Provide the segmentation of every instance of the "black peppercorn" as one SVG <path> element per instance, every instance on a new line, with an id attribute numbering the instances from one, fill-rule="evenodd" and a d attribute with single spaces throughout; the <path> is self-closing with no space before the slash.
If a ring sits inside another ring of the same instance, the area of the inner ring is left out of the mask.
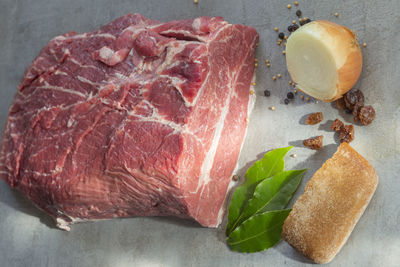
<path id="1" fill-rule="evenodd" d="M 287 93 L 287 98 L 289 99 L 293 99 L 294 98 L 294 94 L 292 92 L 288 92 L 290 93 Z"/>
<path id="2" fill-rule="evenodd" d="M 292 30 L 293 32 L 297 30 L 299 27 L 297 24 L 295 24 L 292 26 Z"/>
<path id="3" fill-rule="evenodd" d="M 302 20 L 299 22 L 300 26 L 302 26 L 306 23 L 304 22 L 306 21 Z"/>
<path id="4" fill-rule="evenodd" d="M 300 17 L 302 16 L 302 14 L 301 10 L 297 10 L 296 13 L 297 16 Z"/>
<path id="5" fill-rule="evenodd" d="M 312 21 L 312 20 L 307 18 L 304 23 L 306 24 Z"/>
<path id="6" fill-rule="evenodd" d="M 283 32 L 280 32 L 278 36 L 280 40 L 281 38 L 281 40 L 284 39 L 284 35 L 285 36 Z"/>
<path id="7" fill-rule="evenodd" d="M 264 93 L 265 96 L 268 97 L 270 96 L 270 91 L 269 90 L 265 90 Z"/>
<path id="8" fill-rule="evenodd" d="M 288 29 L 289 32 L 293 32 L 293 26 L 291 25 L 289 25 L 287 29 Z"/>
<path id="9" fill-rule="evenodd" d="M 284 101 L 284 104 L 288 105 L 290 101 L 290 100 L 286 98 Z"/>

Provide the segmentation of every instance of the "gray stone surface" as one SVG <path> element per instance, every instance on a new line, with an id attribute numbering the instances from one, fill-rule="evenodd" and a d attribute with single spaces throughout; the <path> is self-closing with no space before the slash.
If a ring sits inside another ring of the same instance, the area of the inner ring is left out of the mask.
<path id="1" fill-rule="evenodd" d="M 286 28 L 295 15 L 296 8 L 286 9 L 287 1 L 247 0 L 200 0 L 197 6 L 190 0 L 123 0 L 115 1 L 9 0 L 1 0 L 0 5 L 0 122 L 3 126 L 17 84 L 26 68 L 44 45 L 54 36 L 73 30 L 83 32 L 92 30 L 128 12 L 139 12 L 148 17 L 165 21 L 175 19 L 189 18 L 203 15 L 222 16 L 232 23 L 241 23 L 256 27 L 260 34 L 260 43 L 257 53 L 260 64 L 257 70 L 257 102 L 250 120 L 250 126 L 239 163 L 239 173 L 243 174 L 250 163 L 259 158 L 270 149 L 293 144 L 297 158 L 287 157 L 287 167 L 309 168 L 296 197 L 302 192 L 305 183 L 322 164 L 336 150 L 337 144 L 327 122 L 338 117 L 351 122 L 351 116 L 342 113 L 325 103 L 305 102 L 298 99 L 287 107 L 282 101 L 289 88 L 289 77 L 285 67 L 285 60 L 276 44 L 276 34 L 272 27 Z M 50 219 L 0 180 L 0 266 L 278 266 L 282 265 L 295 266 L 311 264 L 283 241 L 268 251 L 252 254 L 239 254 L 230 251 L 224 240 L 223 227 L 216 229 L 205 229 L 192 222 L 169 218 L 140 218 L 120 219 L 75 225 L 69 233 L 55 229 Z M 341 23 L 356 31 L 361 42 L 366 42 L 369 47 L 363 48 L 364 62 L 362 76 L 356 86 L 362 89 L 366 97 L 366 102 L 373 105 L 377 112 L 377 119 L 368 127 L 355 126 L 356 136 L 352 146 L 370 161 L 380 176 L 380 184 L 369 206 L 354 230 L 347 243 L 330 266 L 400 266 L 400 188 L 399 177 L 400 131 L 399 127 L 400 109 L 399 83 L 400 41 L 398 30 L 400 23 L 400 1 L 349 0 L 343 1 L 302 0 L 299 7 L 305 16 L 315 19 L 327 19 Z M 321 134 L 325 135 L 325 148 L 318 153 L 301 147 L 301 139 Z M 301 123 L 305 114 L 322 110 L 326 119 L 321 125 L 307 126 Z M 273 65 L 268 70 L 262 62 L 268 57 Z M 264 88 L 271 90 L 271 97 L 266 98 L 262 96 Z M 282 78 L 273 82 L 271 76 L 281 72 Z M 267 108 L 273 105 L 277 108 L 274 112 Z M 338 18 L 333 16 L 334 12 L 340 13 Z"/>

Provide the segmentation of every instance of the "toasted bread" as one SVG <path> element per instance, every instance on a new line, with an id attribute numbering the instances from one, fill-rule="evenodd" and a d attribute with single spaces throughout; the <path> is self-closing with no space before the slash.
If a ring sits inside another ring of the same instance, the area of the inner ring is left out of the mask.
<path id="1" fill-rule="evenodd" d="M 297 199 L 292 210 L 283 225 L 282 238 L 299 251 L 312 260 L 317 263 L 326 263 L 331 261 L 345 243 L 359 219 L 363 213 L 373 195 L 378 183 L 378 177 L 372 166 L 347 143 L 342 143 L 333 157 L 327 160 L 322 166 L 313 176 L 306 185 L 304 193 Z"/>

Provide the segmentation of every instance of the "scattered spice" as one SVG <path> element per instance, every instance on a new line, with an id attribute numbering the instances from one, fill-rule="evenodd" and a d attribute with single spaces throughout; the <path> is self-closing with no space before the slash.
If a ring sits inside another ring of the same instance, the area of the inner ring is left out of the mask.
<path id="1" fill-rule="evenodd" d="M 254 82 L 252 82 L 251 85 L 254 86 L 257 84 Z"/>
<path id="2" fill-rule="evenodd" d="M 289 9 L 291 9 L 292 5 L 290 4 L 288 4 L 287 7 Z"/>
<path id="3" fill-rule="evenodd" d="M 265 63 L 269 63 L 271 62 L 267 59 L 266 58 Z"/>
<path id="4" fill-rule="evenodd" d="M 292 81 L 289 81 L 289 84 L 292 85 Z"/>
<path id="5" fill-rule="evenodd" d="M 194 4 L 198 4 L 198 0 L 194 0 Z"/>
<path id="6" fill-rule="evenodd" d="M 308 148 L 315 150 L 320 150 L 322 148 L 323 144 L 323 136 L 317 136 L 307 139 L 303 140 L 303 145 Z"/>
<path id="7" fill-rule="evenodd" d="M 353 111 L 352 112 L 354 121 L 357 122 L 359 121 L 358 115 L 360 110 L 363 106 L 362 104 L 358 103 L 356 103 L 353 108 Z"/>
<path id="8" fill-rule="evenodd" d="M 254 61 L 257 62 L 258 62 L 258 58 L 255 58 Z"/>
<path id="9" fill-rule="evenodd" d="M 339 140 L 341 143 L 346 142 L 350 143 L 354 138 L 354 126 L 350 124 L 351 125 L 344 125 L 344 123 L 338 119 L 337 120 L 336 118 L 331 127 L 331 129 L 339 133 Z"/>
<path id="10" fill-rule="evenodd" d="M 315 112 L 317 113 L 313 113 L 309 115 L 306 119 L 305 123 L 308 125 L 314 125 L 319 123 L 323 120 L 323 116 L 322 112 Z"/>
<path id="11" fill-rule="evenodd" d="M 278 35 L 279 39 L 282 39 L 280 40 L 284 39 L 285 35 L 283 32 L 280 32 Z"/>
<path id="12" fill-rule="evenodd" d="M 270 91 L 268 90 L 264 90 L 264 94 L 267 98 L 268 97 L 270 96 Z"/>
<path id="13" fill-rule="evenodd" d="M 275 81 L 276 80 L 276 76 L 274 76 L 271 78 Z"/>
<path id="14" fill-rule="evenodd" d="M 306 101 L 310 101 L 310 98 L 308 97 L 305 98 Z"/>
<path id="15" fill-rule="evenodd" d="M 281 44 L 281 40 L 280 39 L 277 43 L 279 46 Z"/>
<path id="16" fill-rule="evenodd" d="M 339 133 L 339 139 L 341 143 L 345 142 L 350 143 L 354 138 L 354 126 L 352 125 L 344 125 Z"/>
<path id="17" fill-rule="evenodd" d="M 284 98 L 284 104 L 287 105 L 289 104 L 290 100 L 286 98 L 285 100 Z"/>
<path id="18" fill-rule="evenodd" d="M 334 16 L 337 17 L 340 15 L 336 12 L 335 14 L 334 12 Z"/>
<path id="19" fill-rule="evenodd" d="M 239 176 L 235 174 L 235 175 L 232 176 L 232 180 L 234 181 L 238 181 L 239 180 Z"/>
<path id="20" fill-rule="evenodd" d="M 364 42 L 362 45 L 363 47 L 367 47 L 367 43 Z"/>
<path id="21" fill-rule="evenodd" d="M 296 154 L 292 154 L 291 156 L 292 158 L 296 158 L 298 156 Z"/>
<path id="22" fill-rule="evenodd" d="M 297 95 L 297 90 L 296 89 L 293 91 L 295 95 L 296 93 Z"/>
<path id="23" fill-rule="evenodd" d="M 269 67 L 271 66 L 270 63 L 267 63 L 266 66 Z"/>
<path id="24" fill-rule="evenodd" d="M 296 13 L 296 14 L 299 18 L 303 15 L 302 14 L 301 10 L 297 10 Z"/>
<path id="25" fill-rule="evenodd" d="M 351 111 L 353 111 L 354 106 L 357 104 L 364 105 L 364 98 L 363 94 L 360 90 L 356 89 L 352 89 L 354 90 L 351 90 L 344 95 L 344 99 L 346 107 Z"/>
<path id="26" fill-rule="evenodd" d="M 292 92 L 288 92 L 290 93 L 287 93 L 287 98 L 290 99 L 294 99 L 294 94 Z"/>
<path id="27" fill-rule="evenodd" d="M 297 6 L 300 4 L 298 3 L 300 2 L 296 1 L 293 3 Z"/>
<path id="28" fill-rule="evenodd" d="M 331 129 L 337 132 L 341 130 L 344 125 L 344 124 L 341 120 L 337 119 L 335 119 L 335 120 L 331 126 Z"/>
<path id="29" fill-rule="evenodd" d="M 364 125 L 368 125 L 374 120 L 375 116 L 375 111 L 373 107 L 369 105 L 367 106 L 365 106 L 361 107 L 358 113 L 358 117 L 362 124 Z"/>
<path id="30" fill-rule="evenodd" d="M 283 49 L 282 54 L 285 55 L 286 53 L 285 49 L 284 51 Z"/>
<path id="31" fill-rule="evenodd" d="M 252 90 L 250 90 L 250 95 L 253 95 L 254 93 L 254 91 Z"/>
<path id="32" fill-rule="evenodd" d="M 277 74 L 277 77 L 280 78 L 281 78 L 281 74 Z"/>
<path id="33" fill-rule="evenodd" d="M 292 83 L 292 87 L 295 87 L 296 85 L 293 81 Z"/>
<path id="34" fill-rule="evenodd" d="M 292 24 L 296 24 L 296 21 L 294 20 L 292 20 Z"/>
<path id="35" fill-rule="evenodd" d="M 289 37 L 285 35 L 284 38 L 284 40 L 287 40 L 288 38 Z"/>
<path id="36" fill-rule="evenodd" d="M 273 29 L 277 32 L 280 30 L 278 29 L 280 28 L 276 27 Z"/>
<path id="37" fill-rule="evenodd" d="M 258 67 L 258 63 L 255 63 L 255 67 Z"/>
<path id="38" fill-rule="evenodd" d="M 269 108 L 273 111 L 276 109 L 274 108 L 276 107 L 272 106 Z"/>
<path id="39" fill-rule="evenodd" d="M 301 95 L 300 98 L 302 100 L 304 100 L 304 95 Z"/>

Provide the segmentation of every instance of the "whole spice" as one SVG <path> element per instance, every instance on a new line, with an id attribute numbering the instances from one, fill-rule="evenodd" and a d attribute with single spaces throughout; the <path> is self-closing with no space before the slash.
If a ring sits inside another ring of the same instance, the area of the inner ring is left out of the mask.
<path id="1" fill-rule="evenodd" d="M 307 139 L 303 140 L 303 144 L 304 146 L 314 150 L 320 150 L 322 148 L 323 144 L 323 136 L 317 136 Z"/>
<path id="2" fill-rule="evenodd" d="M 292 92 L 288 92 L 290 93 L 287 93 L 287 98 L 290 99 L 294 99 L 294 94 Z"/>
<path id="3" fill-rule="evenodd" d="M 322 112 L 315 112 L 317 113 L 313 113 L 309 115 L 306 119 L 305 123 L 308 125 L 313 125 L 317 124 L 323 120 L 323 116 Z"/>
<path id="4" fill-rule="evenodd" d="M 302 16 L 302 14 L 301 10 L 297 10 L 296 13 L 297 16 L 300 17 Z"/>
<path id="5" fill-rule="evenodd" d="M 285 100 L 284 98 L 284 104 L 287 105 L 289 104 L 290 100 L 286 98 Z"/>
<path id="6" fill-rule="evenodd" d="M 374 120 L 375 116 L 375 111 L 373 107 L 369 105 L 368 106 L 364 106 L 360 108 L 358 115 L 359 120 L 360 120 L 363 125 L 368 125 Z"/>
<path id="7" fill-rule="evenodd" d="M 359 121 L 359 117 L 358 117 L 360 109 L 364 106 L 360 103 L 356 103 L 353 108 L 353 111 L 352 112 L 354 121 L 357 122 Z"/>
<path id="8" fill-rule="evenodd" d="M 232 176 L 232 180 L 234 181 L 238 181 L 239 180 L 239 176 L 236 174 Z"/>
<path id="9" fill-rule="evenodd" d="M 276 27 L 273 29 L 277 32 L 280 30 L 278 29 L 280 28 Z"/>
<path id="10" fill-rule="evenodd" d="M 339 133 L 339 139 L 341 143 L 345 142 L 350 143 L 354 138 L 354 126 L 352 125 L 344 125 Z"/>
<path id="11" fill-rule="evenodd" d="M 337 119 L 336 118 L 331 127 L 331 129 L 337 132 L 341 130 L 344 125 L 344 124 L 341 120 Z"/>
<path id="12" fill-rule="evenodd" d="M 282 32 L 281 31 L 278 35 L 279 39 L 283 40 L 285 36 L 286 35 Z"/>
<path id="13" fill-rule="evenodd" d="M 364 105 L 364 97 L 363 93 L 359 90 L 358 89 L 354 89 L 352 90 L 351 90 L 345 94 L 344 95 L 344 99 L 346 106 L 349 110 L 353 111 L 354 106 L 357 104 L 362 105 L 360 106 Z"/>
<path id="14" fill-rule="evenodd" d="M 268 97 L 270 96 L 270 91 L 268 90 L 264 90 L 264 94 L 267 98 Z"/>
<path id="15" fill-rule="evenodd" d="M 336 12 L 335 14 L 334 12 L 334 16 L 337 17 L 340 15 Z"/>
<path id="16" fill-rule="evenodd" d="M 297 6 L 300 4 L 298 3 L 300 2 L 296 1 L 293 3 Z"/>
<path id="17" fill-rule="evenodd" d="M 287 7 L 289 9 L 293 6 L 290 4 L 288 4 Z"/>
<path id="18" fill-rule="evenodd" d="M 344 123 L 338 119 L 337 120 L 336 118 L 331 127 L 331 129 L 339 133 L 339 140 L 341 143 L 346 142 L 350 143 L 354 138 L 354 126 L 350 124 L 351 125 L 344 125 Z"/>

